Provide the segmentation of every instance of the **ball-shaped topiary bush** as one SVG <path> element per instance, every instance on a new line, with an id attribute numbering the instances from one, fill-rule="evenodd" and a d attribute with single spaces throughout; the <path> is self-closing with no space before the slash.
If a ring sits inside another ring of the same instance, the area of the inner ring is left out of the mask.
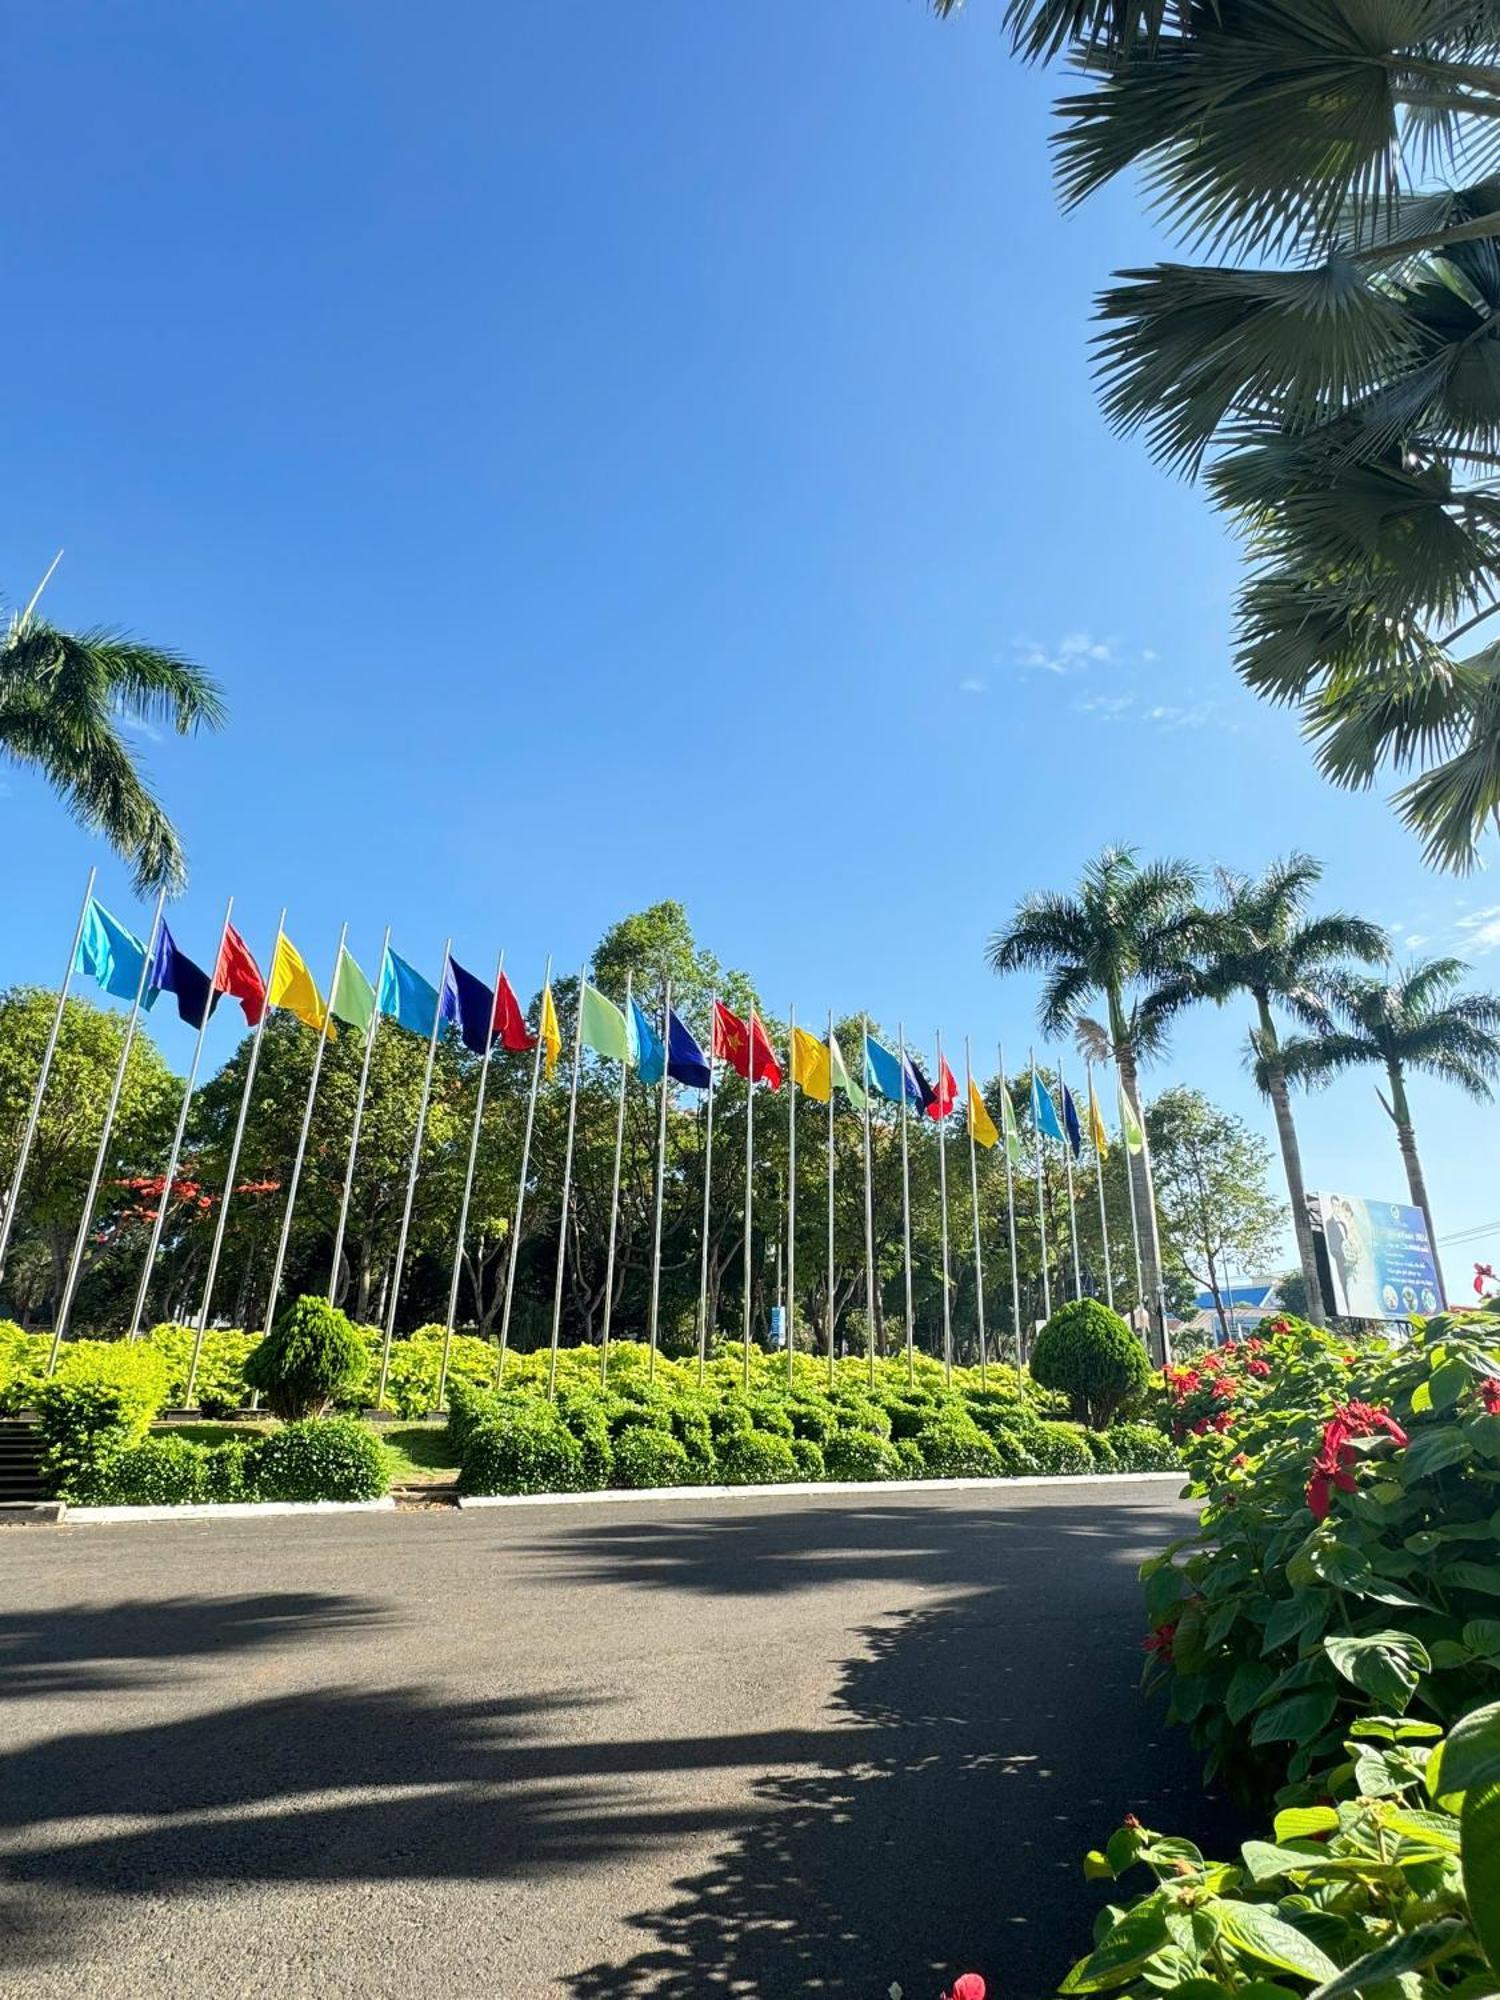
<path id="1" fill-rule="evenodd" d="M 583 1450 L 550 1402 L 538 1401 L 508 1409 L 502 1418 L 472 1424 L 465 1438 L 458 1482 L 460 1493 L 474 1495 L 581 1491 L 589 1488 Z"/>
<path id="2" fill-rule="evenodd" d="M 245 1359 L 244 1380 L 260 1391 L 272 1412 L 290 1423 L 319 1414 L 334 1400 L 356 1387 L 365 1372 L 366 1358 L 363 1342 L 346 1316 L 321 1297 L 303 1296 L 288 1307 L 274 1327 Z"/>
<path id="3" fill-rule="evenodd" d="M 939 1478 L 1000 1476 L 1005 1468 L 996 1444 L 959 1405 L 939 1409 L 913 1440 L 921 1455 L 927 1476 Z"/>
<path id="4" fill-rule="evenodd" d="M 1059 1306 L 1037 1336 L 1030 1362 L 1032 1377 L 1041 1386 L 1067 1395 L 1073 1420 L 1105 1430 L 1119 1410 L 1147 1386 L 1152 1371 L 1143 1345 L 1119 1316 L 1095 1299 L 1079 1299 Z"/>
<path id="5" fill-rule="evenodd" d="M 797 1475 L 800 1480 L 811 1482 L 822 1481 L 826 1476 L 826 1465 L 823 1450 L 817 1442 L 810 1438 L 798 1436 L 791 1439 L 791 1450 L 797 1469 Z"/>
<path id="6" fill-rule="evenodd" d="M 901 1476 L 902 1466 L 898 1454 L 889 1441 L 875 1433 L 855 1430 L 839 1430 L 824 1447 L 825 1472 L 829 1479 L 841 1481 L 880 1481 Z"/>
<path id="7" fill-rule="evenodd" d="M 363 1501 L 382 1497 L 389 1488 L 389 1471 L 385 1450 L 368 1426 L 350 1416 L 296 1421 L 267 1436 L 255 1452 L 251 1473 L 260 1499 L 288 1501 Z"/>
<path id="8" fill-rule="evenodd" d="M 613 1445 L 613 1472 L 615 1483 L 623 1487 L 639 1489 L 674 1486 L 692 1483 L 688 1454 L 673 1432 L 633 1423 L 618 1433 Z"/>
<path id="9" fill-rule="evenodd" d="M 789 1441 L 781 1436 L 750 1430 L 734 1432 L 720 1443 L 717 1454 L 719 1479 L 723 1484 L 734 1485 L 795 1483 L 801 1475 Z"/>

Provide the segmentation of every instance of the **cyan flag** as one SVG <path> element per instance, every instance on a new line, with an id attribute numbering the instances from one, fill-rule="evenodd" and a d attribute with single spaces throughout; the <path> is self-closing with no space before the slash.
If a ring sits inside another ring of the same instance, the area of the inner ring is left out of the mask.
<path id="1" fill-rule="evenodd" d="M 1080 1159 L 1082 1148 L 1082 1131 L 1077 1111 L 1070 1089 L 1064 1083 L 1063 1088 L 1063 1114 L 1068 1140 L 1075 1160 Z"/>
<path id="2" fill-rule="evenodd" d="M 676 1081 L 690 1087 L 706 1089 L 711 1079 L 710 1064 L 700 1045 L 675 1011 L 669 1012 L 668 1041 L 668 1068 L 670 1076 Z"/>
<path id="3" fill-rule="evenodd" d="M 434 987 L 403 959 L 388 948 L 381 969 L 378 1000 L 379 1011 L 410 1032 L 425 1038 L 432 1037 L 440 997 Z M 445 977 L 442 999 L 442 1019 L 452 1022 L 457 1018 L 455 989 Z"/>
<path id="4" fill-rule="evenodd" d="M 1032 1071 L 1031 1106 L 1034 1126 L 1042 1135 L 1063 1142 L 1064 1135 L 1053 1100 L 1037 1074 Z"/>
<path id="5" fill-rule="evenodd" d="M 631 1006 L 631 1029 L 638 1077 L 643 1084 L 651 1085 L 659 1083 L 664 1075 L 665 1053 L 660 1035 L 636 999 L 632 995 Z"/>
<path id="6" fill-rule="evenodd" d="M 463 968 L 450 957 L 444 984 L 444 1019 L 456 1021 L 464 1046 L 476 1055 L 484 1056 L 489 1045 L 490 1029 L 494 1006 L 494 994 L 484 982 Z M 430 1014 L 426 1033 L 431 1033 Z"/>
<path id="7" fill-rule="evenodd" d="M 210 975 L 178 949 L 167 924 L 163 920 L 158 928 L 148 982 L 154 991 L 168 991 L 174 994 L 180 1019 L 194 1028 L 202 1027 L 217 1000 Z"/>
<path id="8" fill-rule="evenodd" d="M 911 1097 L 915 1094 L 911 1077 L 905 1073 L 896 1054 L 883 1046 L 871 1036 L 865 1035 L 866 1080 L 878 1095 L 891 1102 L 900 1103 L 904 1094 Z"/>
<path id="9" fill-rule="evenodd" d="M 122 926 L 94 899 L 90 897 L 75 959 L 75 971 L 92 977 L 105 993 L 125 1001 L 134 1001 L 147 960 L 146 947 Z M 149 1007 L 156 997 L 154 989 L 148 989 L 143 1002 Z"/>

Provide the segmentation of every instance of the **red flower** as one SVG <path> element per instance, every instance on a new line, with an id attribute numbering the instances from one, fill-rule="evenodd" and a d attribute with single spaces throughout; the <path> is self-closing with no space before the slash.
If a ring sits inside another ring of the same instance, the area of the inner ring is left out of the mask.
<path id="1" fill-rule="evenodd" d="M 1213 1428 L 1221 1433 L 1229 1429 L 1233 1421 L 1232 1412 L 1224 1411 L 1217 1414 L 1213 1420 Z"/>
<path id="2" fill-rule="evenodd" d="M 1122 1824 L 1127 1828 L 1133 1830 L 1141 1830 L 1143 1824 L 1134 1813 L 1125 1813 Z"/>
<path id="3" fill-rule="evenodd" d="M 1317 1520 L 1324 1520 L 1329 1513 L 1333 1491 L 1352 1492 L 1356 1487 L 1353 1469 L 1357 1457 L 1350 1440 L 1370 1436 L 1387 1436 L 1400 1448 L 1409 1444 L 1408 1436 L 1387 1411 L 1355 1400 L 1337 1408 L 1324 1429 L 1322 1443 L 1315 1458 L 1306 1491 L 1306 1502 Z"/>
<path id="4" fill-rule="evenodd" d="M 1174 1639 L 1178 1621 L 1171 1620 L 1156 1628 L 1142 1642 L 1143 1649 L 1163 1663 L 1170 1663 L 1173 1658 Z"/>
<path id="5" fill-rule="evenodd" d="M 1276 1334 L 1284 1334 L 1290 1331 L 1290 1321 L 1284 1317 L 1278 1317 L 1271 1322 L 1271 1333 Z M 1253 1340 L 1251 1344 L 1259 1344 Z"/>
<path id="6" fill-rule="evenodd" d="M 1233 1398 L 1236 1392 L 1236 1385 L 1233 1379 L 1226 1375 L 1219 1375 L 1213 1379 L 1211 1385 L 1212 1393 L 1217 1397 L 1224 1400 L 1229 1400 Z"/>
<path id="7" fill-rule="evenodd" d="M 1246 1364 L 1247 1372 L 1258 1379 L 1264 1379 L 1269 1378 L 1272 1372 L 1270 1364 L 1264 1360 L 1257 1357 L 1249 1360 Z"/>
<path id="8" fill-rule="evenodd" d="M 1241 1450 L 1234 1458 L 1231 1462 L 1234 1469 L 1243 1469 L 1249 1462 L 1248 1455 Z"/>
<path id="9" fill-rule="evenodd" d="M 965 1973 L 958 1978 L 948 1994 L 943 1996 L 943 2000 L 986 2000 L 986 1984 L 982 1977 L 975 1973 Z"/>
<path id="10" fill-rule="evenodd" d="M 1205 1435 L 1209 1427 L 1208 1417 L 1201 1417 L 1191 1425 L 1191 1429 L 1195 1435 Z"/>
<path id="11" fill-rule="evenodd" d="M 1479 1391 L 1485 1411 L 1492 1415 L 1500 1415 L 1500 1380 L 1490 1377 L 1484 1377 L 1479 1384 Z"/>

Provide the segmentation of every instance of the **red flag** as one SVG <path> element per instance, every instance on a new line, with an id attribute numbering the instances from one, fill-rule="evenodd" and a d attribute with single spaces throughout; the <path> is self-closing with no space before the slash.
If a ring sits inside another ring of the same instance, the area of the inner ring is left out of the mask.
<path id="1" fill-rule="evenodd" d="M 926 1107 L 926 1115 L 938 1123 L 951 1115 L 955 1107 L 958 1087 L 954 1076 L 945 1058 L 940 1061 L 938 1076 L 932 1100 Z"/>
<path id="2" fill-rule="evenodd" d="M 780 1089 L 782 1082 L 782 1072 L 773 1050 L 753 1009 L 749 1025 L 720 1002 L 715 1002 L 711 1052 L 724 1060 L 743 1078 L 750 1080 L 753 1061 L 754 1078 L 768 1082 L 772 1089 Z"/>
<path id="3" fill-rule="evenodd" d="M 530 1033 L 523 1010 L 506 976 L 502 972 L 496 988 L 493 1018 L 493 1033 L 504 1049 L 517 1052 L 529 1051 L 536 1046 L 536 1037 Z"/>
<path id="4" fill-rule="evenodd" d="M 213 981 L 214 991 L 230 995 L 239 1001 L 247 1024 L 253 1027 L 259 1023 L 266 1003 L 265 985 L 252 954 L 237 931 L 230 925 L 225 932 Z"/>

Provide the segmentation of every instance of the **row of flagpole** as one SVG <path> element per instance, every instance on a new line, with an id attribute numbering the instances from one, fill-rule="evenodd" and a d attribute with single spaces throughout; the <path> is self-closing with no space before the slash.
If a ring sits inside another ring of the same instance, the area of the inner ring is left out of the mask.
<path id="1" fill-rule="evenodd" d="M 210 1017 L 221 994 L 237 998 L 253 1031 L 199 1309 L 187 1384 L 191 1400 L 215 1287 L 266 1021 L 275 1006 L 316 1028 L 317 1038 L 262 1323 L 273 1324 L 323 1061 L 336 1019 L 364 1030 L 364 1044 L 327 1295 L 336 1297 L 376 1034 L 383 1018 L 426 1033 L 427 1049 L 397 1245 L 384 1299 L 379 1397 L 384 1395 L 398 1313 L 438 1041 L 449 1022 L 481 1060 L 449 1285 L 439 1389 L 440 1401 L 454 1326 L 491 1055 L 502 1030 L 505 1047 L 533 1053 L 513 1231 L 507 1265 L 496 1371 L 504 1369 L 542 1066 L 551 1078 L 561 1044 L 547 959 L 536 1035 L 532 1035 L 497 958 L 494 991 L 458 967 L 446 942 L 437 988 L 392 953 L 385 930 L 378 997 L 347 951 L 347 925 L 340 931 L 326 1005 L 279 917 L 267 983 L 232 924 L 233 898 L 226 905 L 212 978 L 177 949 L 157 902 L 144 946 L 94 902 L 92 870 L 0 1222 L 1 1271 L 74 972 L 90 970 L 105 990 L 132 1002 L 54 1329 L 53 1365 L 71 1314 L 128 1060 L 142 1011 L 164 990 L 176 993 L 179 1014 L 198 1030 L 127 1335 L 138 1336 L 173 1192 Z M 863 1085 L 855 1085 L 842 1060 L 829 1014 L 826 1045 L 797 1028 L 794 1009 L 789 1024 L 786 1344 L 789 1367 L 796 1340 L 796 1090 L 828 1102 L 827 1347 L 832 1367 L 836 1318 L 834 1090 L 862 1113 L 867 1345 L 873 1374 L 878 1314 L 870 1102 L 872 1091 L 899 1102 L 905 1345 L 913 1369 L 915 1321 L 911 1238 L 909 1104 L 916 1101 L 939 1128 L 942 1361 L 952 1371 L 953 1335 L 945 1126 L 958 1092 L 936 1037 L 937 1091 L 923 1079 L 900 1026 L 896 1056 L 876 1043 L 862 1017 Z M 781 1088 L 782 1072 L 754 1007 L 746 1024 L 713 995 L 708 1057 L 672 1011 L 670 986 L 663 993 L 661 1036 L 650 1059 L 660 1084 L 648 1332 L 653 1366 L 658 1341 L 667 1118 L 674 1080 L 707 1091 L 703 1213 L 696 1329 L 700 1374 L 709 1345 L 708 1285 L 716 1060 L 726 1060 L 747 1082 L 742 1326 L 747 1381 L 752 1347 L 755 1082 Z M 549 1386 L 555 1386 L 583 1047 L 620 1060 L 603 1310 L 602 1367 L 608 1369 L 628 1071 L 653 1031 L 627 980 L 624 1012 L 591 985 L 583 969 L 574 1032 L 552 1308 Z M 965 1070 L 980 1370 L 988 1365 L 977 1147 L 1001 1143 L 1005 1164 L 1012 1313 L 1019 1359 L 1024 1359 L 1013 1176 L 1021 1152 L 1000 1048 L 1001 1126 L 996 1128 L 977 1089 L 966 1039 Z M 1043 1318 L 1052 1312 L 1043 1137 L 1062 1142 L 1075 1297 L 1083 1294 L 1072 1159 L 1081 1156 L 1081 1121 L 1058 1065 L 1067 1131 L 1037 1070 L 1033 1051 L 1029 1067 L 1037 1182 Z M 1120 1095 L 1138 1298 L 1142 1271 L 1136 1193 L 1128 1155 L 1145 1144 L 1121 1083 Z M 1089 1064 L 1086 1076 L 1090 1132 L 1101 1169 L 1108 1149 Z M 1101 1170 L 1097 1176 L 1106 1295 L 1113 1305 L 1113 1266 Z M 465 1014 L 468 1007 L 484 1002 L 483 1031 Z M 686 1069 L 673 1067 L 679 1040 Z"/>

